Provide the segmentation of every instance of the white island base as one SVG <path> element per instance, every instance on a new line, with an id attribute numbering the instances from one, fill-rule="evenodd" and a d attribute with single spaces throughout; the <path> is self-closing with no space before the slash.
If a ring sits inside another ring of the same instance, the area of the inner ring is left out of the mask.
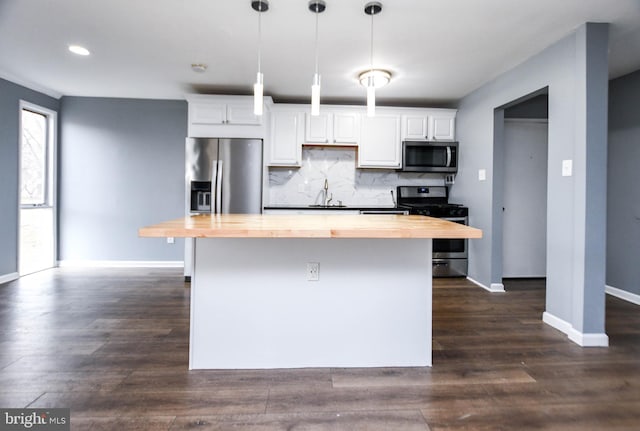
<path id="1" fill-rule="evenodd" d="M 192 277 L 190 350 L 189 369 L 246 369 L 324 367 L 387 367 L 432 365 L 431 341 L 432 326 L 431 239 L 251 238 L 196 238 L 195 243 L 194 270 Z M 308 262 L 319 262 L 319 281 L 307 281 L 307 266 Z"/>

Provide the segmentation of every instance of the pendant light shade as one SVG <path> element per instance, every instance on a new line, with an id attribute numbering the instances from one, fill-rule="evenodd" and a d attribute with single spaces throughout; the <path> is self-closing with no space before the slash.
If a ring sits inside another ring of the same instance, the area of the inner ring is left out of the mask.
<path id="1" fill-rule="evenodd" d="M 320 75 L 318 71 L 319 56 L 318 49 L 318 17 L 326 8 L 326 4 L 324 0 L 310 0 L 308 4 L 310 11 L 316 14 L 315 33 L 315 71 L 311 88 L 311 115 L 315 116 L 319 115 L 320 107 Z"/>
<path id="2" fill-rule="evenodd" d="M 375 84 L 374 77 L 370 76 L 366 87 L 367 91 L 367 116 L 371 117 L 375 116 Z"/>
<path id="3" fill-rule="evenodd" d="M 253 87 L 254 91 L 254 114 L 259 116 L 263 114 L 263 75 L 261 71 L 261 18 L 262 12 L 266 12 L 268 10 L 269 6 L 268 0 L 251 0 L 251 7 L 258 12 L 258 69 L 256 81 Z"/>
<path id="4" fill-rule="evenodd" d="M 263 74 L 258 71 L 256 81 L 254 84 L 254 115 L 263 115 Z"/>
<path id="5" fill-rule="evenodd" d="M 320 106 L 320 76 L 317 72 L 315 75 L 314 73 L 313 83 L 311 87 L 311 115 L 315 116 L 319 116 Z"/>
<path id="6" fill-rule="evenodd" d="M 365 14 L 371 16 L 371 41 L 370 54 L 370 69 L 364 79 L 366 79 L 367 97 L 367 115 L 371 117 L 375 116 L 375 100 L 376 78 L 374 74 L 373 61 L 373 16 L 381 12 L 382 8 L 382 4 L 377 1 L 373 1 L 366 4 L 364 10 Z M 360 75 L 360 80 L 363 84 L 363 77 L 367 72 Z"/>

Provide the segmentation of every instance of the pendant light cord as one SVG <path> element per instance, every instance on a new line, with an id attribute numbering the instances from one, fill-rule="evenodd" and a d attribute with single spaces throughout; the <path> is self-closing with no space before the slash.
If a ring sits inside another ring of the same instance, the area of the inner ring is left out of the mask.
<path id="1" fill-rule="evenodd" d="M 373 25 L 374 25 L 373 20 L 374 15 L 373 10 L 374 6 L 371 6 L 371 15 L 370 13 L 371 19 L 371 34 L 370 41 L 371 39 L 370 54 L 370 68 L 371 74 L 373 71 L 373 43 L 374 45 L 373 38 L 374 34 Z"/>
<path id="2" fill-rule="evenodd" d="M 261 37 L 261 19 L 262 9 L 263 3 L 261 2 L 259 3 L 258 18 L 258 69 L 258 73 L 261 73 L 261 44 L 262 46 Z"/>
<path id="3" fill-rule="evenodd" d="M 319 8 L 319 4 L 317 1 L 315 4 L 316 19 L 315 28 L 315 73 L 317 76 L 318 72 L 318 64 L 319 60 L 318 45 L 318 22 Z"/>

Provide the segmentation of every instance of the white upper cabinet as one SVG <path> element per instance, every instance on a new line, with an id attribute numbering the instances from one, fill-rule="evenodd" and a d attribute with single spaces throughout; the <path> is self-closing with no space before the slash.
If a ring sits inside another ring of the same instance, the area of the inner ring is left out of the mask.
<path id="1" fill-rule="evenodd" d="M 302 133 L 302 113 L 297 110 L 287 109 L 278 109 L 274 108 L 271 114 L 271 134 L 269 148 L 269 153 L 268 166 L 288 166 L 297 167 L 301 165 Z"/>
<path id="2" fill-rule="evenodd" d="M 350 112 L 345 110 L 337 111 L 330 111 L 326 110 L 317 116 L 313 116 L 305 112 L 305 142 L 310 144 L 339 145 L 358 145 L 360 134 L 360 115 L 359 111 Z"/>
<path id="3" fill-rule="evenodd" d="M 400 168 L 401 164 L 401 115 L 378 114 L 373 117 L 362 116 L 361 138 L 358 149 L 358 168 L 382 168 L 393 169 Z"/>
<path id="4" fill-rule="evenodd" d="M 429 121 L 430 140 L 440 140 L 451 141 L 455 140 L 455 114 L 451 115 L 440 114 L 430 116 Z"/>
<path id="5" fill-rule="evenodd" d="M 446 109 L 415 109 L 410 112 L 404 113 L 402 117 L 402 140 L 451 141 L 455 140 L 455 124 L 456 110 Z"/>
<path id="6" fill-rule="evenodd" d="M 254 115 L 253 110 L 253 101 L 239 102 L 229 102 L 222 100 L 199 100 L 189 103 L 189 115 L 191 124 L 206 124 L 219 125 L 223 124 L 238 125 L 260 125 L 262 117 Z"/>
<path id="7" fill-rule="evenodd" d="M 262 121 L 262 116 L 256 116 L 254 113 L 253 100 L 249 104 L 245 103 L 226 103 L 226 124 L 249 125 L 260 125 Z"/>
<path id="8" fill-rule="evenodd" d="M 263 117 L 268 115 L 268 109 L 264 110 L 265 114 L 261 117 L 253 114 L 253 96 L 247 96 L 189 95 L 188 96 L 188 136 L 193 137 L 227 137 L 264 138 L 266 128 L 263 124 Z M 270 98 L 264 98 L 268 108 L 272 105 Z"/>
<path id="9" fill-rule="evenodd" d="M 403 139 L 408 140 L 424 140 L 428 139 L 428 133 L 429 119 L 428 115 L 412 114 L 414 115 L 403 115 Z"/>

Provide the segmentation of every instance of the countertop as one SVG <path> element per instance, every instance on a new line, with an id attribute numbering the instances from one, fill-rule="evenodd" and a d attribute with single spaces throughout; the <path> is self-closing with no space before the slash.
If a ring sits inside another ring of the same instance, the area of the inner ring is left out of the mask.
<path id="1" fill-rule="evenodd" d="M 482 238 L 482 230 L 441 219 L 423 216 L 405 215 L 311 215 L 219 214 L 190 216 L 141 228 L 138 234 L 143 237 L 238 238 Z"/>
<path id="2" fill-rule="evenodd" d="M 356 205 L 334 206 L 315 206 L 305 205 L 288 204 L 284 205 L 268 205 L 263 208 L 266 210 L 333 210 L 338 211 L 342 210 L 385 211 L 398 211 L 399 209 L 393 206 L 371 205 Z"/>

